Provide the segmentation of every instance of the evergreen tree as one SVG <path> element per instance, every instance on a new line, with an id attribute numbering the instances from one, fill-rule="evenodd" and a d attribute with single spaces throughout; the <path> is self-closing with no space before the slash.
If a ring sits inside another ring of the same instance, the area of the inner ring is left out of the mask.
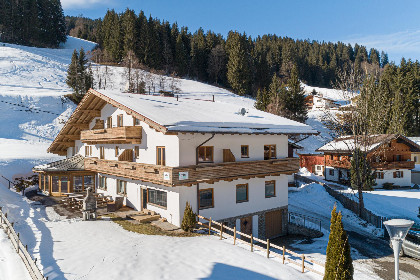
<path id="1" fill-rule="evenodd" d="M 305 102 L 304 90 L 301 86 L 300 80 L 298 78 L 297 66 L 293 66 L 290 79 L 288 83 L 288 91 L 290 91 L 290 95 L 286 105 L 291 114 L 289 117 L 294 120 L 302 122 L 305 122 L 307 118 L 307 108 Z"/>
<path id="2" fill-rule="evenodd" d="M 179 33 L 176 40 L 175 52 L 175 56 L 176 70 L 179 75 L 183 76 L 187 74 L 188 72 L 189 57 L 186 48 L 184 44 L 184 40 L 182 38 L 183 34 Z"/>
<path id="3" fill-rule="evenodd" d="M 186 207 L 185 207 L 183 219 L 181 224 L 181 228 L 185 231 L 188 232 L 192 232 L 195 227 L 196 223 L 196 215 L 193 211 L 191 206 L 187 200 L 186 205 Z"/>
<path id="4" fill-rule="evenodd" d="M 85 94 L 93 85 L 93 74 L 85 54 L 83 48 L 82 48 L 79 53 L 75 50 L 74 50 L 70 64 L 67 73 L 67 77 L 66 81 L 67 85 L 73 89 L 72 100 L 78 104 L 81 100 Z"/>
<path id="5" fill-rule="evenodd" d="M 263 111 L 266 111 L 269 104 L 270 104 L 271 100 L 270 96 L 267 90 L 265 89 L 259 89 L 257 95 L 255 105 L 254 105 L 256 109 Z"/>
<path id="6" fill-rule="evenodd" d="M 206 40 L 203 29 L 201 28 L 192 36 L 191 45 L 191 69 L 195 77 L 203 81 L 207 81 L 207 66 L 208 54 L 207 49 Z"/>
<path id="7" fill-rule="evenodd" d="M 227 78 L 230 85 L 235 92 L 240 95 L 245 95 L 251 93 L 251 78 L 249 58 L 249 53 L 247 45 L 247 39 L 245 35 L 242 35 L 237 32 L 230 32 L 228 36 L 227 43 L 228 53 Z"/>
<path id="8" fill-rule="evenodd" d="M 324 280 L 329 280 L 344 279 L 346 280 L 353 279 L 353 275 L 354 271 L 352 263 L 351 252 L 350 246 L 347 235 L 344 229 L 342 221 L 342 216 L 341 212 L 337 213 L 335 205 L 331 213 L 331 222 L 329 240 L 327 247 L 326 258 L 325 271 Z"/>
<path id="9" fill-rule="evenodd" d="M 388 54 L 383 51 L 382 51 L 380 56 L 381 62 L 380 64 L 383 69 L 389 62 L 388 58 Z"/>
<path id="10" fill-rule="evenodd" d="M 122 56 L 125 57 L 129 51 L 134 51 L 135 49 L 136 42 L 137 38 L 137 33 L 136 24 L 137 18 L 135 12 L 127 8 L 123 15 L 121 17 L 121 24 L 123 43 L 123 51 Z"/>

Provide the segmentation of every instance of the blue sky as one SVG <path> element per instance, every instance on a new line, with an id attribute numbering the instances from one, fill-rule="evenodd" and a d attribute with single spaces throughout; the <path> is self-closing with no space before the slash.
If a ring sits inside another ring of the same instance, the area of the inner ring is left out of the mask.
<path id="1" fill-rule="evenodd" d="M 418 14 L 420 10 L 420 1 L 358 0 L 349 1 L 345 0 L 291 0 L 287 1 L 277 0 L 229 0 L 221 1 L 215 0 L 86 0 L 61 0 L 66 15 L 82 15 L 93 18 L 103 17 L 107 9 L 114 9 L 118 12 L 124 11 L 128 7 L 138 13 L 141 9 L 148 15 L 171 22 L 177 22 L 181 26 L 187 26 L 192 32 L 201 27 L 205 30 L 210 29 L 225 36 L 229 30 L 238 30 L 254 37 L 263 34 L 275 34 L 296 39 L 308 39 L 322 41 L 340 41 L 348 43 L 357 43 L 382 50 L 388 53 L 391 60 L 398 62 L 403 57 L 420 60 L 420 18 Z"/>

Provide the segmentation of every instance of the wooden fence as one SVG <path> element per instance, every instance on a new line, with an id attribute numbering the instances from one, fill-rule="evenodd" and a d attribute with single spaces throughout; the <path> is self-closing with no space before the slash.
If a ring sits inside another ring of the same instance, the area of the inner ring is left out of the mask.
<path id="1" fill-rule="evenodd" d="M 0 227 L 4 230 L 11 242 L 14 248 L 23 261 L 30 275 L 33 280 L 40 280 L 49 279 L 44 277 L 42 273 L 36 264 L 37 259 L 34 260 L 27 250 L 27 246 L 24 246 L 20 239 L 19 235 L 13 227 L 14 223 L 11 223 L 7 218 L 7 213 L 3 212 L 0 206 Z"/>
<path id="2" fill-rule="evenodd" d="M 264 240 L 254 237 L 251 233 L 250 235 L 237 231 L 236 227 L 232 228 L 211 219 L 198 215 L 197 216 L 197 224 L 208 230 L 209 236 L 213 232 L 220 236 L 220 240 L 227 237 L 227 236 L 233 238 L 233 245 L 240 243 L 246 244 L 252 253 L 256 249 L 266 253 L 266 257 L 268 258 L 272 255 L 281 259 L 283 264 L 287 261 L 300 267 L 303 274 L 307 270 L 323 276 L 325 269 L 325 264 L 316 261 L 302 254 L 297 253 L 280 246 L 273 244 L 271 244 L 269 239 Z M 200 220 L 206 221 L 202 223 Z"/>
<path id="3" fill-rule="evenodd" d="M 357 215 L 359 215 L 359 203 L 345 195 L 336 190 L 327 184 L 310 178 L 304 177 L 306 176 L 295 175 L 295 179 L 302 182 L 307 183 L 316 183 L 322 185 L 325 189 L 329 195 L 330 195 L 340 202 L 344 207 L 344 208 L 348 209 L 353 212 Z M 388 219 L 385 217 L 379 216 L 364 208 L 361 213 L 360 218 L 369 223 L 373 225 L 377 228 L 384 229 L 383 222 Z"/>

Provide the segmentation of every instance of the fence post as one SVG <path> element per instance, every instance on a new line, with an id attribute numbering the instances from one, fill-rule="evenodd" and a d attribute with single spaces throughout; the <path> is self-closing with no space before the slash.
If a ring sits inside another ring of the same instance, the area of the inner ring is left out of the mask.
<path id="1" fill-rule="evenodd" d="M 284 265 L 285 262 L 285 246 L 283 246 L 283 252 L 282 261 Z"/>
<path id="2" fill-rule="evenodd" d="M 17 252 L 19 255 L 19 246 L 20 238 L 20 234 L 18 231 L 17 236 L 18 237 L 17 244 Z"/>
<path id="3" fill-rule="evenodd" d="M 305 215 L 304 218 L 304 225 L 303 225 L 305 228 Z"/>
<path id="4" fill-rule="evenodd" d="M 236 245 L 236 226 L 234 226 L 234 245 Z"/>
<path id="5" fill-rule="evenodd" d="M 220 235 L 220 240 L 222 240 L 223 227 L 223 223 L 221 224 Z"/>
<path id="6" fill-rule="evenodd" d="M 251 236 L 250 234 L 251 238 L 250 242 L 251 248 L 251 252 L 253 252 L 253 236 L 251 232 Z"/>
<path id="7" fill-rule="evenodd" d="M 305 257 L 303 253 L 302 255 L 302 273 L 304 273 L 305 265 L 304 263 L 305 259 Z"/>
<path id="8" fill-rule="evenodd" d="M 270 250 L 270 241 L 271 240 L 267 239 L 267 258 L 269 258 Z"/>
<path id="9" fill-rule="evenodd" d="M 209 231 L 208 235 L 212 234 L 211 233 L 211 221 L 212 221 L 210 216 L 209 223 Z"/>
<path id="10" fill-rule="evenodd" d="M 322 230 L 321 225 L 321 221 L 319 221 L 320 232 L 322 232 L 322 231 L 321 228 Z"/>

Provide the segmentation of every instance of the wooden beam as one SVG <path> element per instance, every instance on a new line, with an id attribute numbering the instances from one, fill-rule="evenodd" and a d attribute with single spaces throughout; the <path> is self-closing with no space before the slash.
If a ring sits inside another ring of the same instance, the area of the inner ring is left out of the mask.
<path id="1" fill-rule="evenodd" d="M 75 128 L 82 129 L 80 130 L 85 130 L 89 129 L 89 124 L 85 123 L 73 123 L 75 124 L 71 124 L 69 125 Z"/>
<path id="2" fill-rule="evenodd" d="M 67 138 L 73 140 L 80 140 L 80 135 L 74 134 L 64 134 L 66 135 L 61 135 L 62 137 Z"/>

